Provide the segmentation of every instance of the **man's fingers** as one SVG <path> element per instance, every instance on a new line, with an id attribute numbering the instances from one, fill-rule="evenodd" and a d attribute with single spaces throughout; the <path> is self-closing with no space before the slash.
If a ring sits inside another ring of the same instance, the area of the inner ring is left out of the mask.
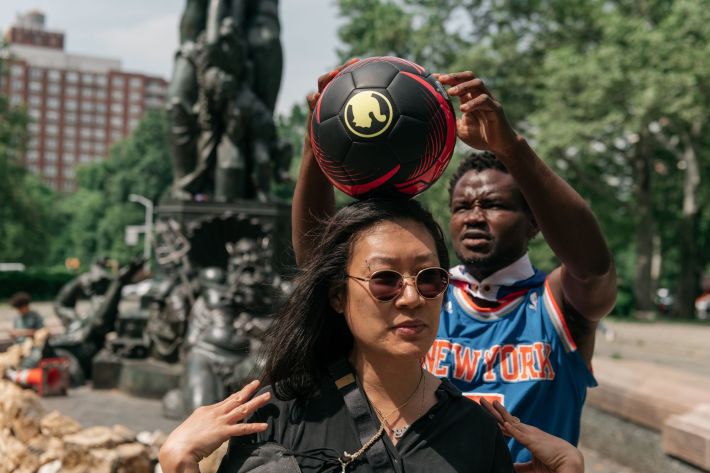
<path id="1" fill-rule="evenodd" d="M 452 87 L 448 91 L 449 95 L 461 97 L 463 99 L 467 94 L 471 94 L 472 97 L 483 94 L 491 95 L 487 88 L 481 79 L 475 77 L 475 79 L 466 81 Z"/>
<path id="2" fill-rule="evenodd" d="M 240 424 L 229 425 L 228 432 L 230 437 L 237 436 L 244 436 L 266 431 L 268 428 L 268 423 L 238 423 Z"/>
<path id="3" fill-rule="evenodd" d="M 269 391 L 258 396 L 243 404 L 236 406 L 227 413 L 227 423 L 234 423 L 239 422 L 248 417 L 261 407 L 269 402 L 271 398 L 271 394 Z"/>
<path id="4" fill-rule="evenodd" d="M 442 84 L 449 85 L 456 85 L 463 82 L 471 80 L 477 77 L 475 75 L 472 71 L 464 71 L 462 72 L 450 73 L 442 74 L 438 75 L 438 79 Z"/>
<path id="5" fill-rule="evenodd" d="M 492 97 L 486 94 L 482 94 L 475 97 L 471 100 L 465 102 L 460 105 L 460 110 L 465 113 L 474 111 L 475 110 L 485 110 L 496 111 L 500 108 L 500 104 L 493 99 Z"/>
<path id="6" fill-rule="evenodd" d="M 493 406 L 490 402 L 483 398 L 480 399 L 480 404 L 495 418 L 498 423 L 502 425 L 504 423 L 504 419 L 503 418 L 500 414 Z"/>
<path id="7" fill-rule="evenodd" d="M 509 422 L 512 424 L 516 424 L 521 422 L 517 417 L 512 416 L 502 404 L 498 401 L 493 401 L 493 407 L 500 417 L 505 422 Z"/>
<path id="8" fill-rule="evenodd" d="M 314 92 L 309 94 L 306 96 L 307 103 L 309 107 L 309 111 L 312 112 L 314 111 L 316 105 L 319 98 L 321 94 L 318 92 Z"/>

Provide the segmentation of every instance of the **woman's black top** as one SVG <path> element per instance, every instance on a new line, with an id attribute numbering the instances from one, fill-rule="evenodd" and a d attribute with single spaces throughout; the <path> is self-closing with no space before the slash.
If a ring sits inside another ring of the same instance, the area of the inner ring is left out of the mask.
<path id="1" fill-rule="evenodd" d="M 446 380 L 442 381 L 436 392 L 437 402 L 428 412 L 413 423 L 395 446 L 385 434 L 381 439 L 392 462 L 392 472 L 399 473 L 464 473 L 513 472 L 512 461 L 505 441 L 494 419 L 475 402 L 464 397 L 459 390 Z M 251 417 L 247 422 L 267 422 L 270 426 L 265 432 L 246 437 L 232 437 L 229 447 L 217 473 L 232 473 L 248 471 L 242 468 L 249 445 L 270 442 L 280 444 L 293 453 L 302 473 L 341 472 L 342 468 L 337 459 L 344 452 L 355 453 L 361 446 L 355 425 L 333 380 L 325 376 L 318 394 L 309 399 L 282 401 L 274 398 Z M 364 454 L 348 467 L 347 472 L 366 473 L 371 472 Z M 380 422 L 370 408 L 373 422 Z"/>

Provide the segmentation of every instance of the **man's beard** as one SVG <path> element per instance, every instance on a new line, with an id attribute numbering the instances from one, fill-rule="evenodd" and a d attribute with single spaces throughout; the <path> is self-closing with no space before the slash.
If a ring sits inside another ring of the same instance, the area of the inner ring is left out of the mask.
<path id="1" fill-rule="evenodd" d="M 477 256 L 473 256 L 466 258 L 457 251 L 455 251 L 457 258 L 476 279 L 481 280 L 496 272 L 511 263 L 501 253 L 493 252 L 487 255 Z"/>

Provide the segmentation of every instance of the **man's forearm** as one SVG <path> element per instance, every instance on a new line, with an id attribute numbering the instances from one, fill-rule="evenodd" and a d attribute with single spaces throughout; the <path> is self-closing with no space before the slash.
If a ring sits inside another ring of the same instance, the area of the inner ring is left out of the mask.
<path id="1" fill-rule="evenodd" d="M 323 220 L 331 216 L 335 211 L 335 201 L 333 188 L 319 167 L 307 143 L 304 148 L 304 153 L 299 175 L 295 188 L 292 204 L 292 242 L 297 263 L 300 267 L 307 259 L 315 244 L 315 233 L 321 225 Z"/>
<path id="2" fill-rule="evenodd" d="M 611 255 L 596 219 L 586 202 L 573 188 L 542 161 L 522 137 L 519 137 L 508 156 L 499 156 L 517 182 L 547 243 L 565 266 L 570 276 L 582 281 L 606 276 L 612 269 L 613 265 Z"/>

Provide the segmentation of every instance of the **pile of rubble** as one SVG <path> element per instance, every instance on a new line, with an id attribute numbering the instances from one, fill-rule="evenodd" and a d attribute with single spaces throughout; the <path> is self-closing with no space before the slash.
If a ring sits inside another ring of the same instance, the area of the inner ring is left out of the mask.
<path id="1" fill-rule="evenodd" d="M 38 396 L 32 391 L 23 389 L 8 381 L 0 380 L 0 459 L 0 473 L 89 473 L 154 473 L 159 448 L 164 438 L 160 432 L 135 434 L 123 426 L 82 428 L 78 422 L 55 411 L 47 413 Z"/>

